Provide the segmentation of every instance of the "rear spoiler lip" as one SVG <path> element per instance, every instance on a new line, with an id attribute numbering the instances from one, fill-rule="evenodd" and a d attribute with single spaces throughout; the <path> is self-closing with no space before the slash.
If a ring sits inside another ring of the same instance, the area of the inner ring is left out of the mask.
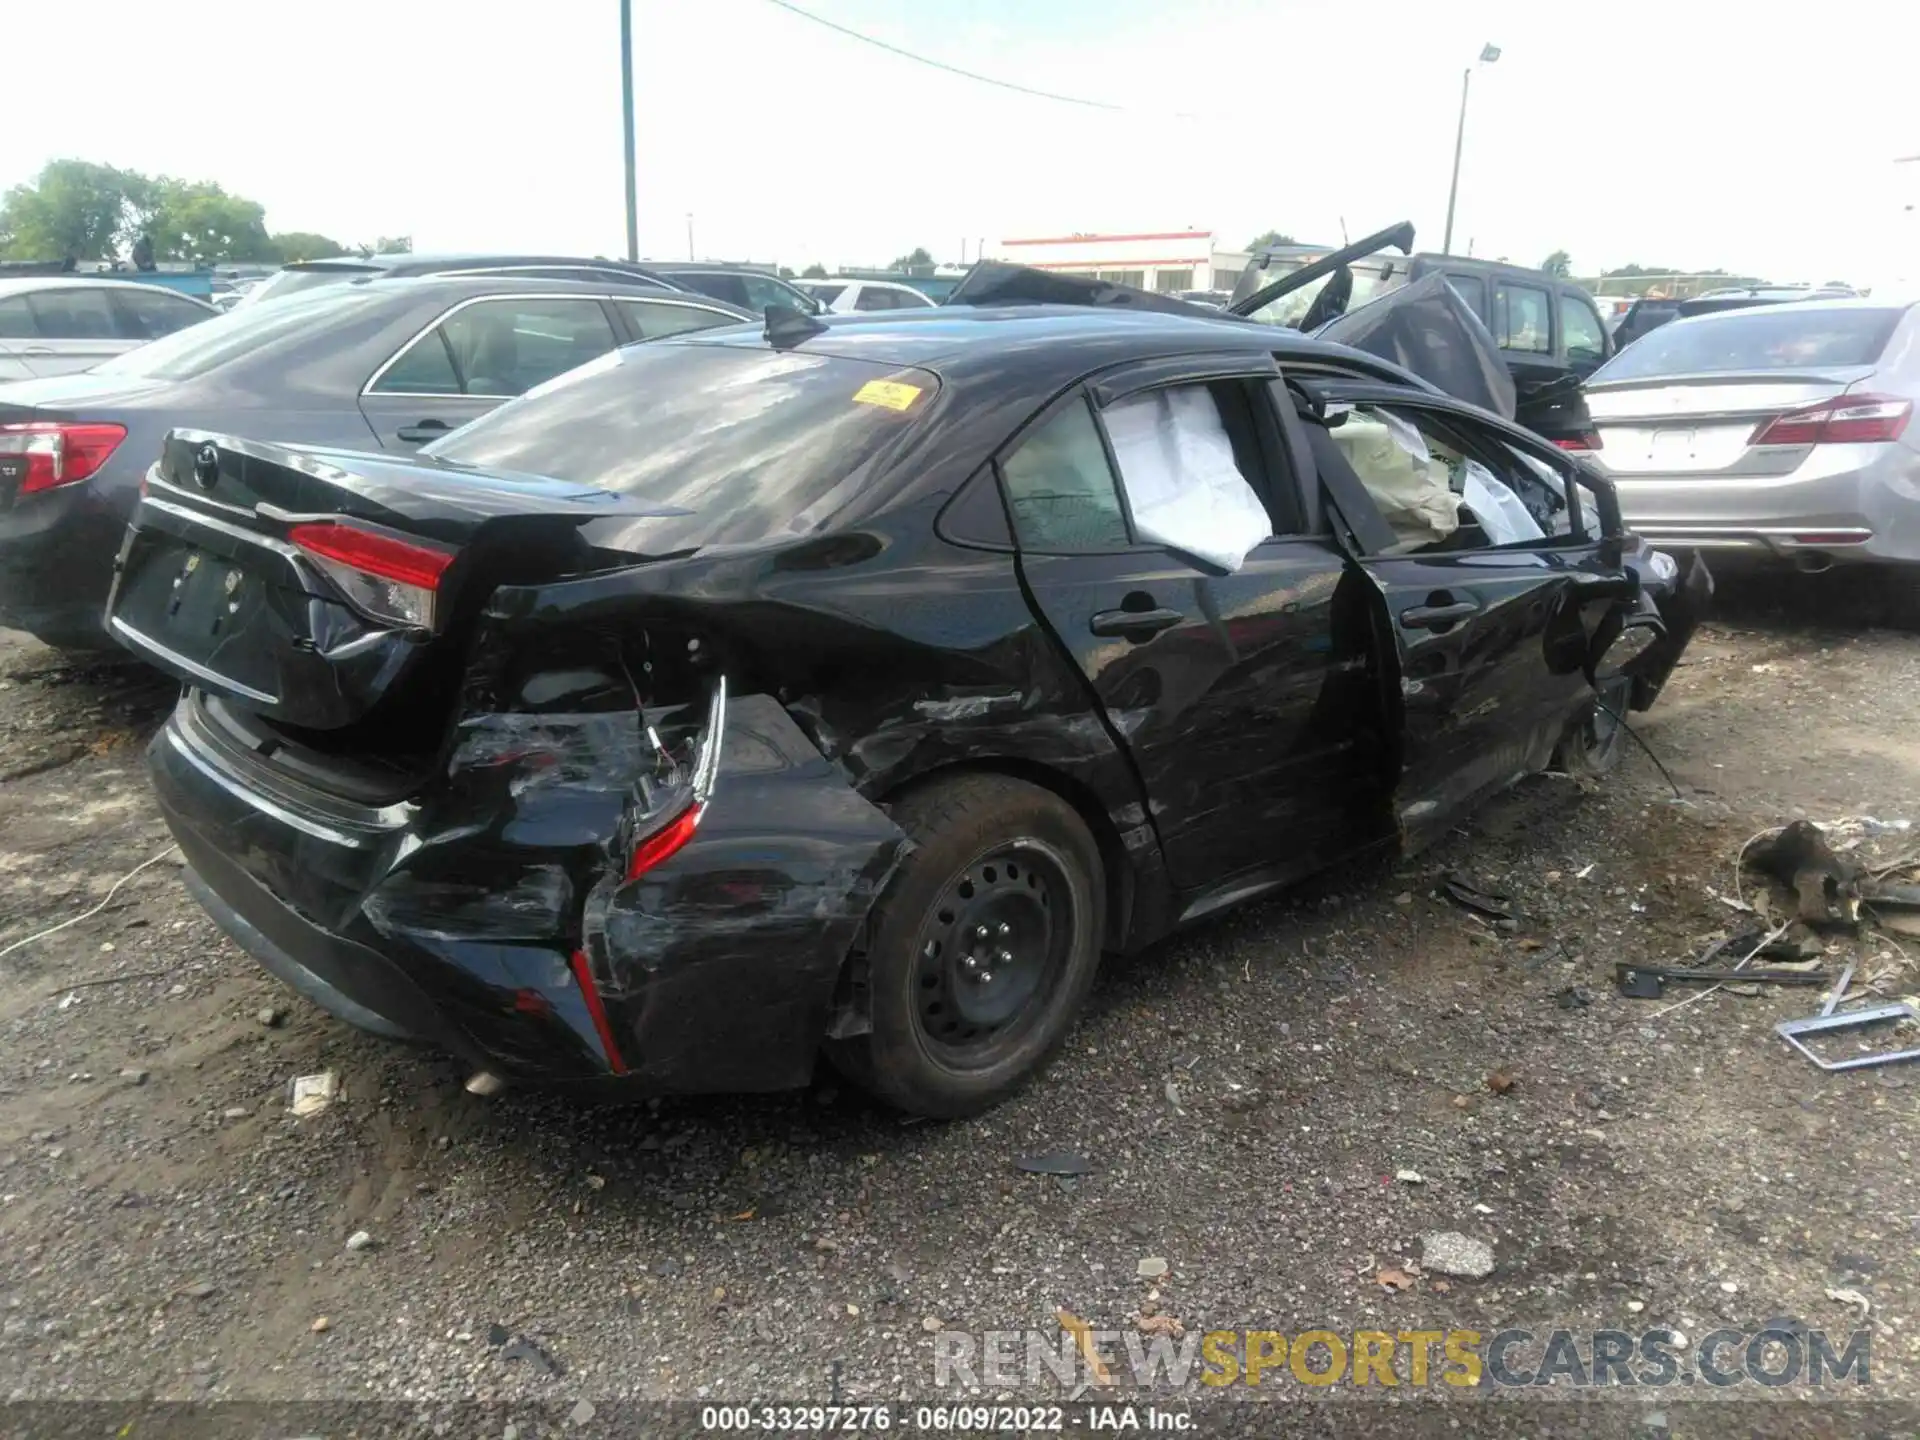
<path id="1" fill-rule="evenodd" d="M 358 517 L 384 523 L 430 520 L 439 517 L 476 523 L 515 516 L 565 518 L 581 523 L 603 518 L 665 518 L 690 514 L 685 508 L 640 501 L 614 492 L 537 475 L 495 472 L 425 456 L 398 456 L 330 447 L 312 447 L 253 440 L 220 432 L 178 426 L 168 432 L 154 473 L 171 489 L 196 498 L 208 488 L 168 467 L 181 448 L 221 452 L 306 475 L 361 499 L 375 512 Z M 277 517 L 257 511 L 264 520 Z"/>

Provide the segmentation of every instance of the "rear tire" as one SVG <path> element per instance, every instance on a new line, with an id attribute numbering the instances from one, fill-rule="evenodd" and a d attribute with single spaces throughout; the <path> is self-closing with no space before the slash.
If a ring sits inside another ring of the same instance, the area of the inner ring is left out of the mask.
<path id="1" fill-rule="evenodd" d="M 877 906 L 868 963 L 872 1032 L 827 1044 L 827 1056 L 842 1073 L 878 1098 L 909 1113 L 946 1118 L 978 1113 L 1012 1094 L 1042 1068 L 1063 1043 L 1092 984 L 1101 948 L 1105 888 L 1099 848 L 1073 808 L 1046 789 L 1000 774 L 969 774 L 933 784 L 890 806 L 892 818 L 916 843 Z"/>

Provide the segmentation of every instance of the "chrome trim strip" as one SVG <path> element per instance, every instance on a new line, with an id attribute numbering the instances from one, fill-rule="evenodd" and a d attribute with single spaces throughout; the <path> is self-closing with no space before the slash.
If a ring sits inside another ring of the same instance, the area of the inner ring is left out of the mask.
<path id="1" fill-rule="evenodd" d="M 278 805 L 243 787 L 193 751 L 174 727 L 169 725 L 163 733 L 174 750 L 206 778 L 237 800 L 315 838 L 351 849 L 362 848 L 359 839 L 310 820 Z"/>
<path id="2" fill-rule="evenodd" d="M 206 527 L 235 540 L 255 545 L 272 551 L 292 563 L 299 564 L 304 558 L 297 547 L 273 537 L 229 522 L 194 509 L 148 495 L 144 500 L 144 504 L 188 522 Z"/>
<path id="3" fill-rule="evenodd" d="M 110 616 L 109 625 L 123 641 L 191 674 L 216 689 L 238 692 L 261 704 L 278 706 L 280 697 L 254 689 L 211 670 L 181 655 L 130 626 L 118 616 Z"/>

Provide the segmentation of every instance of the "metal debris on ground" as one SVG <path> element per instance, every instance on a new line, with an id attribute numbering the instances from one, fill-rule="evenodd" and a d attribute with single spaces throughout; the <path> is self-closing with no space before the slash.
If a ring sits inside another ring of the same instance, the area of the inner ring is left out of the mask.
<path id="1" fill-rule="evenodd" d="M 1090 1161 L 1079 1155 L 1069 1152 L 1049 1152 L 1041 1154 L 1016 1157 L 1014 1163 L 1016 1168 L 1024 1172 L 1045 1175 L 1074 1177 L 1090 1174 L 1093 1167 Z"/>
<path id="2" fill-rule="evenodd" d="M 1442 877 L 1436 895 L 1450 900 L 1480 917 L 1495 922 L 1514 920 L 1512 901 L 1510 897 L 1485 890 L 1475 885 L 1455 871 L 1446 871 Z"/>

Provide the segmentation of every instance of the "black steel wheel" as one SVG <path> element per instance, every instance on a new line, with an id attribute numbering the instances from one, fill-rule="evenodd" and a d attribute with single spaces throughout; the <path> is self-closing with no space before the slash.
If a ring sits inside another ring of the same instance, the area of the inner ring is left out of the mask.
<path id="1" fill-rule="evenodd" d="M 1098 848 L 1074 809 L 1046 789 L 999 774 L 970 774 L 934 784 L 889 808 L 895 820 L 917 843 L 879 903 L 868 956 L 872 1033 L 829 1043 L 828 1054 L 839 1068 L 878 1096 L 913 1113 L 953 1117 L 983 1110 L 1019 1087 L 1046 1063 L 1069 1031 L 1097 967 L 1106 892 Z"/>

